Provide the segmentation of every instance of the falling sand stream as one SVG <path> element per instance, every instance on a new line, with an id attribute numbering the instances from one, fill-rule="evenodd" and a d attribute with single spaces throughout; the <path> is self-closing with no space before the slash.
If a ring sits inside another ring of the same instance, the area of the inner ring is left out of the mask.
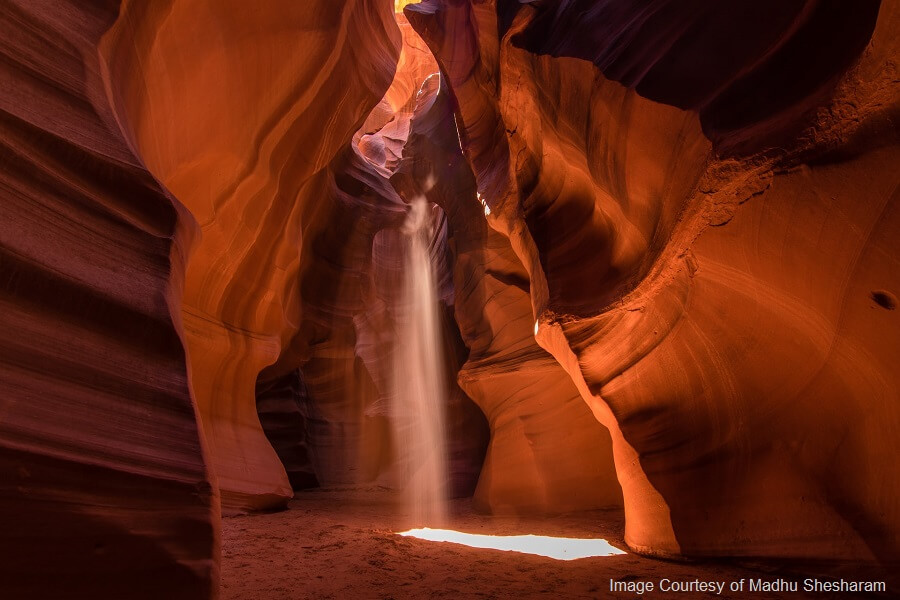
<path id="1" fill-rule="evenodd" d="M 393 373 L 394 390 L 393 423 L 401 487 L 404 491 L 409 513 L 415 526 L 439 526 L 445 523 L 447 514 L 447 463 L 444 413 L 446 402 L 436 283 L 429 254 L 429 248 L 432 235 L 431 208 L 424 198 L 420 197 L 413 200 L 409 214 L 402 230 L 405 256 L 400 310 L 398 314 L 398 334 Z"/>

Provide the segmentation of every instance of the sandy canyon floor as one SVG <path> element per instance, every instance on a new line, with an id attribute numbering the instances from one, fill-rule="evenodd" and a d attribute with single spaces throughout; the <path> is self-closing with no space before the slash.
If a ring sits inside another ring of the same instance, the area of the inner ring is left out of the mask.
<path id="1" fill-rule="evenodd" d="M 651 559 L 632 554 L 563 561 L 522 553 L 472 548 L 455 544 L 420 540 L 396 535 L 410 525 L 394 493 L 383 491 L 300 491 L 286 512 L 226 517 L 223 529 L 222 600 L 264 600 L 402 598 L 558 598 L 644 597 L 695 598 L 849 598 L 849 594 L 762 593 L 688 593 L 610 594 L 610 580 L 659 582 L 663 577 L 675 581 L 711 580 L 732 581 L 754 578 L 770 580 L 789 576 L 782 573 L 724 564 L 679 563 Z M 533 534 L 564 537 L 601 538 L 624 550 L 622 511 L 595 511 L 544 518 L 500 517 L 474 513 L 470 500 L 457 500 L 452 503 L 450 528 L 471 533 L 499 535 Z"/>

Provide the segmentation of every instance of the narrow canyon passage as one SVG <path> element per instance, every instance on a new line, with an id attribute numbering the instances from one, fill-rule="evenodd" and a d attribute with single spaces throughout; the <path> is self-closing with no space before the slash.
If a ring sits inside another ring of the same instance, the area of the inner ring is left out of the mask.
<path id="1" fill-rule="evenodd" d="M 900 1 L 737 0 L 724 3 L 674 0 L 355 0 L 246 2 L 242 0 L 0 0 L 0 599 L 251 600 L 320 598 L 553 597 L 884 598 L 900 595 L 900 78 Z M 597 555 L 562 561 L 549 556 L 557 537 L 596 542 Z M 538 555 L 421 539 L 430 536 L 541 548 Z"/>

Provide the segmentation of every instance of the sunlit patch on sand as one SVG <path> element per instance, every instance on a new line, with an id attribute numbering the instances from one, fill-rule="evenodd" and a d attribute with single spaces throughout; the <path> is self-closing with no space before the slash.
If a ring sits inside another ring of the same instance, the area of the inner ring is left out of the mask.
<path id="1" fill-rule="evenodd" d="M 442 529 L 420 528 L 397 533 L 401 535 L 431 541 L 456 543 L 475 548 L 491 549 L 532 554 L 562 560 L 572 560 L 590 557 L 601 557 L 625 554 L 625 552 L 611 545 L 605 539 L 569 538 L 531 535 L 501 536 L 474 534 Z"/>

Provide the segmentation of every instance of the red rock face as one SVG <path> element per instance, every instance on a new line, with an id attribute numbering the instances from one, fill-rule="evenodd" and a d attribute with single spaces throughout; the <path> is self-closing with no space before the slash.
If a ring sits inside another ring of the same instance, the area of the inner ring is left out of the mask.
<path id="1" fill-rule="evenodd" d="M 659 2 L 639 7 L 612 2 L 533 5 L 428 1 L 405 8 L 407 16 L 435 53 L 458 104 L 457 125 L 493 230 L 506 237 L 525 271 L 516 280 L 528 282 L 537 342 L 561 364 L 599 421 L 610 429 L 618 477 L 624 492 L 628 542 L 639 551 L 666 555 L 765 556 L 891 562 L 898 560 L 897 468 L 882 456 L 898 454 L 897 379 L 891 365 L 898 358 L 897 336 L 878 335 L 892 328 L 897 314 L 876 290 L 891 290 L 900 284 L 895 237 L 898 177 L 889 166 L 898 160 L 897 130 L 891 123 L 898 106 L 895 76 L 897 6 L 865 3 L 854 9 L 808 3 L 749 3 L 734 7 Z M 815 49 L 828 45 L 826 60 Z"/>
<path id="2" fill-rule="evenodd" d="M 190 215 L 147 170 L 117 121 L 105 91 L 96 47 L 117 16 L 114 10 L 74 3 L 4 2 L 0 8 L 0 82 L 0 295 L 0 557 L 0 595 L 11 598 L 196 598 L 213 596 L 218 584 L 219 506 L 215 480 L 207 468 L 203 441 L 189 392 L 180 310 L 185 258 L 196 225 Z"/>
<path id="3" fill-rule="evenodd" d="M 192 387 L 211 452 L 226 511 L 282 506 L 293 493 L 285 470 L 260 428 L 254 395 L 260 371 L 272 366 L 262 380 L 277 378 L 299 366 L 296 359 L 283 360 L 304 322 L 315 321 L 319 303 L 326 303 L 338 283 L 340 258 L 353 252 L 338 243 L 332 265 L 319 259 L 329 252 L 322 239 L 360 223 L 361 231 L 350 239 L 360 246 L 370 225 L 363 215 L 341 210 L 348 195 L 334 175 L 350 161 L 341 151 L 391 82 L 400 44 L 390 6 L 363 0 L 343 3 L 289 3 L 263 11 L 242 2 L 126 4 L 113 30 L 107 34 L 106 49 L 116 96 L 139 151 L 153 173 L 188 207 L 202 228 L 188 261 L 182 307 Z M 315 396 L 322 363 L 312 358 L 305 371 Z M 310 271 L 317 274 L 317 289 L 310 300 L 304 278 Z M 337 326 L 327 335 L 340 339 L 341 331 Z M 367 199 L 355 198 L 354 205 L 365 206 Z"/>
<path id="4" fill-rule="evenodd" d="M 442 307 L 451 487 L 485 511 L 540 514 L 623 505 L 627 541 L 635 551 L 662 556 L 772 558 L 895 568 L 900 561 L 900 391 L 899 173 L 898 2 L 791 2 L 427 0 L 419 4 L 371 0 L 253 3 L 219 0 L 89 3 L 6 0 L 0 3 L 0 517 L 0 597 L 204 598 L 218 595 L 219 513 L 280 508 L 296 489 L 314 485 L 393 484 L 394 448 L 389 420 L 402 250 L 398 232 L 413 197 L 424 194 L 434 205 L 431 253 Z"/>
<path id="5" fill-rule="evenodd" d="M 621 505 L 621 494 L 612 462 L 609 434 L 591 415 L 565 371 L 534 339 L 528 276 L 506 239 L 488 226 L 483 206 L 478 201 L 475 179 L 461 152 L 448 88 L 439 88 L 435 77 L 424 90 L 415 112 L 401 167 L 391 181 L 407 196 L 423 193 L 446 211 L 454 263 L 452 287 L 455 291 L 455 317 L 469 356 L 457 375 L 461 387 L 478 405 L 490 423 L 491 440 L 475 493 L 476 505 L 491 512 L 556 512 Z"/>
<path id="6" fill-rule="evenodd" d="M 311 401 L 307 387 L 298 369 L 274 380 L 258 382 L 255 393 L 256 397 L 257 410 L 262 428 L 284 467 L 293 490 L 312 488 L 319 485 L 312 459 L 312 449 L 309 438 Z"/>

